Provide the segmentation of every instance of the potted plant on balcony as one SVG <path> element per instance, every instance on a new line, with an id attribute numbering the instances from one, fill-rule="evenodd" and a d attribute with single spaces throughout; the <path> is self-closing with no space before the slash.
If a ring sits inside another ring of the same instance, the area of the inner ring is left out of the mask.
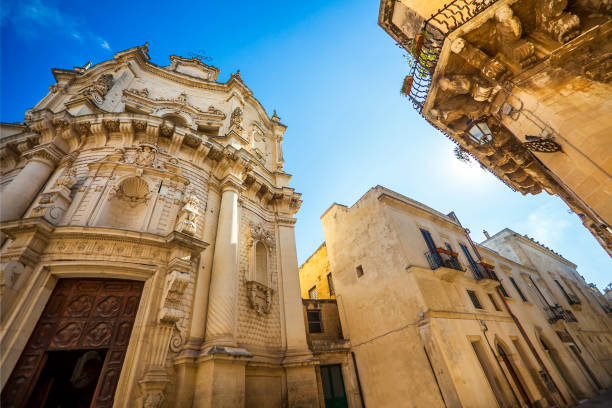
<path id="1" fill-rule="evenodd" d="M 441 248 L 439 247 L 435 249 L 438 253 L 442 253 L 450 256 L 457 257 L 459 253 L 455 252 L 454 252 L 446 248 Z"/>
<path id="2" fill-rule="evenodd" d="M 423 48 L 424 42 L 428 35 L 424 29 L 411 41 L 410 45 L 407 49 L 409 53 L 404 57 L 408 58 L 412 67 L 411 71 L 411 75 L 407 75 L 404 79 L 400 93 L 405 96 L 410 95 L 415 76 L 420 79 L 424 79 L 433 75 L 435 68 L 436 55 Z"/>

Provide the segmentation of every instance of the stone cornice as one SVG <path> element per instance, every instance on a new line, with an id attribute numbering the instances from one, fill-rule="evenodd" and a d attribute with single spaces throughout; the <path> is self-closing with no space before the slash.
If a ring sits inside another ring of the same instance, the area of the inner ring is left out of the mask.
<path id="1" fill-rule="evenodd" d="M 51 144 L 41 145 L 34 147 L 34 148 L 23 153 L 23 156 L 29 160 L 33 159 L 38 158 L 48 161 L 53 165 L 57 165 L 60 161 L 65 155 L 65 154 L 58 149 L 55 145 Z"/>
<path id="2" fill-rule="evenodd" d="M 251 153 L 244 149 L 237 150 L 231 146 L 225 146 L 214 139 L 188 128 L 171 124 L 161 118 L 149 115 L 128 113 L 113 113 L 84 115 L 75 117 L 64 111 L 54 114 L 48 113 L 42 116 L 35 116 L 30 125 L 40 133 L 52 132 L 61 136 L 69 146 L 69 152 L 73 152 L 80 147 L 84 137 L 95 135 L 96 144 L 88 148 L 105 147 L 110 132 L 122 132 L 125 147 L 131 147 L 135 132 L 145 132 L 155 137 L 170 137 L 174 134 L 181 136 L 176 138 L 177 143 L 175 147 L 177 149 L 186 142 L 190 143 L 191 151 L 194 156 L 194 164 L 201 165 L 202 161 L 208 159 L 221 163 L 223 158 L 232 157 L 239 161 L 239 172 L 256 167 L 264 174 L 269 174 L 273 180 L 275 175 L 284 173 L 270 173 Z M 221 174 L 216 174 L 220 178 L 226 177 Z M 221 167 L 217 166 L 218 170 L 224 171 Z M 237 166 L 234 162 L 231 167 Z M 228 161 L 225 165 L 229 165 Z"/>
<path id="3" fill-rule="evenodd" d="M 392 202 L 400 203 L 433 216 L 437 219 L 449 224 L 455 229 L 458 229 L 461 233 L 465 233 L 462 226 L 450 217 L 431 208 L 419 202 L 385 188 L 386 187 L 378 186 L 374 188 L 378 193 L 377 199 L 381 201 L 385 200 L 389 200 Z"/>
<path id="4" fill-rule="evenodd" d="M 0 223 L 0 230 L 9 237 L 14 240 L 19 234 L 33 232 L 40 232 L 43 236 L 48 237 L 51 235 L 56 227 L 45 219 L 41 217 L 36 217 L 34 218 L 25 218 L 17 220 L 4 222 Z"/>
<path id="5" fill-rule="evenodd" d="M 514 232 L 513 237 L 523 243 L 541 252 L 543 252 L 549 256 L 559 261 L 573 269 L 576 269 L 577 266 L 560 255 L 538 243 L 531 239 Z"/>
<path id="6" fill-rule="evenodd" d="M 208 246 L 209 244 L 192 236 L 182 233 L 174 231 L 165 236 L 128 230 L 99 227 L 65 226 L 56 227 L 41 218 L 30 218 L 22 220 L 0 224 L 0 229 L 12 238 L 16 232 L 37 229 L 43 231 L 50 237 L 54 239 L 77 239 L 84 240 L 109 241 L 127 243 L 151 245 L 166 249 L 173 246 L 178 246 L 189 249 L 193 252 L 198 254 Z"/>

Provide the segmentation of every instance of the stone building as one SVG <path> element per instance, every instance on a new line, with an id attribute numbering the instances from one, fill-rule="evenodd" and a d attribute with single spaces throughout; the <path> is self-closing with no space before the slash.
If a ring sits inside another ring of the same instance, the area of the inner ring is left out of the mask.
<path id="1" fill-rule="evenodd" d="M 239 71 L 226 82 L 218 82 L 219 69 L 197 60 L 171 56 L 169 67 L 151 63 L 146 45 L 117 53 L 111 60 L 70 70 L 52 69 L 56 80 L 45 97 L 26 114 L 25 123 L 2 124 L 1 151 L 1 217 L 2 249 L 0 351 L 2 407 L 63 403 L 62 398 L 97 407 L 319 407 L 316 361 L 308 346 L 304 326 L 294 234 L 295 214 L 300 206 L 300 195 L 288 186 L 291 176 L 283 171 L 282 140 L 286 128 L 275 113 L 270 117 L 242 80 Z"/>
<path id="2" fill-rule="evenodd" d="M 612 312 L 608 303 L 597 297 L 576 270 L 576 266 L 546 247 L 506 228 L 479 245 L 474 244 L 454 213 L 446 215 L 390 190 L 378 186 L 371 189 L 351 207 L 334 203 L 321 217 L 326 242 L 300 268 L 302 292 L 315 286 L 319 300 L 304 300 L 305 305 L 315 302 L 337 302 L 338 318 L 322 314 L 319 320 L 330 319 L 332 336 L 334 319 L 340 319 L 343 338 L 347 340 L 352 358 L 342 363 L 343 372 L 357 385 L 365 406 L 422 407 L 532 407 L 570 406 L 612 385 Z M 321 300 L 332 296 L 312 282 L 325 281 L 331 271 L 335 299 Z M 305 316 L 309 331 L 316 328 L 316 316 Z M 355 390 L 347 387 L 346 394 Z"/>
<path id="3" fill-rule="evenodd" d="M 561 197 L 606 250 L 612 256 L 612 163 L 610 156 L 612 141 L 610 134 L 612 111 L 612 27 L 610 2 L 599 0 L 380 0 L 379 24 L 410 56 L 411 70 L 405 79 L 402 91 L 425 119 L 457 144 L 458 153 L 464 157 L 469 154 L 511 188 L 524 194 L 539 194 L 542 190 Z"/>

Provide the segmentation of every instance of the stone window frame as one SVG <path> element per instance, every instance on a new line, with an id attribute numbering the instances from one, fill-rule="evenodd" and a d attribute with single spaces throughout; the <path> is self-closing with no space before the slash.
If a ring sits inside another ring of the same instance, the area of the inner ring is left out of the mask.
<path id="1" fill-rule="evenodd" d="M 476 291 L 470 289 L 466 289 L 467 294 L 471 301 L 471 302 L 475 308 L 481 310 L 485 310 L 476 292 Z"/>
<path id="2" fill-rule="evenodd" d="M 314 286 L 308 290 L 309 299 L 318 299 L 317 294 L 317 290 L 316 285 Z"/>
<path id="3" fill-rule="evenodd" d="M 308 332 L 311 333 L 322 333 L 324 332 L 322 319 L 321 316 L 321 310 L 316 309 L 314 310 L 307 310 L 307 314 Z M 316 313 L 317 319 L 311 319 L 311 316 L 314 316 Z M 317 327 L 318 324 L 318 330 L 312 330 L 312 328 Z"/>

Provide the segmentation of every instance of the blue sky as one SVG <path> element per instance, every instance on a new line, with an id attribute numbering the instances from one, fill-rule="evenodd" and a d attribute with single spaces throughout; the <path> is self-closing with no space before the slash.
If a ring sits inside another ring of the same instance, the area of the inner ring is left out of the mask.
<path id="1" fill-rule="evenodd" d="M 50 67 L 69 68 L 91 61 L 95 63 L 111 58 L 113 53 L 148 42 L 152 62 L 166 66 L 170 54 L 184 55 L 203 50 L 221 70 L 220 80 L 224 81 L 239 68 L 243 79 L 268 111 L 275 109 L 288 127 L 284 145 L 286 171 L 294 175 L 291 185 L 304 195 L 296 229 L 299 263 L 303 262 L 324 240 L 319 216 L 334 202 L 351 205 L 371 187 L 380 184 L 446 213 L 454 210 L 477 242 L 483 240 L 483 228 L 492 234 L 506 227 L 535 238 L 578 265 L 578 272 L 601 289 L 612 280 L 612 261 L 562 201 L 545 193 L 535 196 L 524 196 L 511 190 L 489 173 L 456 160 L 452 153 L 453 144 L 421 118 L 399 91 L 408 66 L 402 52 L 377 24 L 379 2 L 375 0 L 230 2 L 166 2 L 69 2 L 54 0 L 5 0 L 1 6 L 1 121 L 22 121 L 24 112 L 44 96 L 53 82 Z"/>

